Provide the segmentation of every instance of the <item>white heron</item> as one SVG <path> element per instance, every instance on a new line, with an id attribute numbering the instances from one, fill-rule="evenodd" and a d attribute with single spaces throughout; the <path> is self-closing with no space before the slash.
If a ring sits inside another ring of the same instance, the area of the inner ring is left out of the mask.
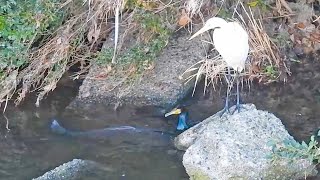
<path id="1" fill-rule="evenodd" d="M 212 18 L 208 19 L 204 26 L 189 39 L 190 40 L 199 35 L 207 31 L 212 29 L 213 31 L 212 37 L 214 46 L 228 66 L 228 73 L 227 77 L 228 81 L 227 82 L 230 82 L 229 77 L 230 79 L 230 67 L 236 72 L 237 94 L 237 99 L 236 110 L 240 112 L 239 77 L 239 73 L 241 73 L 245 67 L 245 62 L 247 58 L 249 50 L 248 35 L 247 31 L 237 22 L 228 22 L 221 18 L 217 17 Z M 225 106 L 221 114 L 221 117 L 226 111 L 230 113 L 228 103 L 229 93 L 227 89 L 227 95 L 226 99 Z M 231 88 L 231 84 L 228 83 L 228 89 Z"/>

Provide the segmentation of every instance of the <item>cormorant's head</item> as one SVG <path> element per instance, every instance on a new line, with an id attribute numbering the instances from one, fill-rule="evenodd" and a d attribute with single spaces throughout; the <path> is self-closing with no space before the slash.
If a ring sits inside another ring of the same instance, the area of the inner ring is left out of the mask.
<path id="1" fill-rule="evenodd" d="M 185 130 L 189 128 L 189 127 L 186 122 L 188 119 L 188 114 L 187 110 L 183 107 L 177 107 L 179 108 L 175 108 L 169 112 L 165 114 L 165 118 L 166 117 L 173 115 L 178 115 L 178 121 L 177 128 L 175 129 L 182 131 L 180 130 Z"/>

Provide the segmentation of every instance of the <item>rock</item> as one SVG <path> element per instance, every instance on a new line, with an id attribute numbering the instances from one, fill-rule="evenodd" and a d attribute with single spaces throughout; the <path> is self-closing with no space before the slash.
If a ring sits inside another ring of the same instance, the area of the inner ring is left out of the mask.
<path id="1" fill-rule="evenodd" d="M 75 159 L 71 161 L 63 164 L 59 166 L 54 169 L 47 172 L 41 176 L 37 178 L 32 179 L 35 180 L 62 180 L 69 179 L 67 180 L 83 179 L 87 179 L 84 177 L 88 177 L 92 178 L 99 173 L 106 173 L 112 171 L 112 170 L 107 168 L 103 168 L 102 166 L 95 162 L 87 160 Z M 104 177 L 101 175 L 97 177 Z"/>
<path id="2" fill-rule="evenodd" d="M 200 40 L 189 41 L 190 34 L 188 34 L 185 32 L 177 32 L 173 35 L 177 37 L 171 37 L 169 43 L 158 58 L 155 61 L 154 69 L 149 73 L 143 76 L 141 80 L 137 83 L 128 91 L 128 87 L 117 86 L 121 80 L 116 75 L 111 77 L 109 76 L 103 79 L 96 78 L 103 69 L 97 65 L 93 65 L 79 90 L 79 94 L 69 107 L 69 108 L 81 106 L 86 103 L 100 103 L 106 105 L 116 105 L 121 104 L 125 105 L 146 106 L 153 106 L 170 107 L 185 96 L 193 87 L 193 83 L 184 84 L 179 78 L 180 75 L 192 65 L 201 60 L 200 54 L 204 52 Z"/>
<path id="3" fill-rule="evenodd" d="M 221 180 L 228 179 L 295 179 L 302 178 L 315 172 L 312 162 L 303 159 L 295 161 L 291 163 L 285 161 L 274 164 L 271 163 L 271 159 L 266 157 L 272 153 L 272 147 L 267 145 L 270 140 L 281 142 L 285 139 L 294 140 L 294 138 L 289 134 L 280 120 L 272 114 L 261 110 L 257 110 L 254 104 L 249 105 L 243 105 L 241 112 L 233 115 L 225 114 L 220 118 L 218 113 L 210 117 L 179 135 L 175 140 L 175 144 L 177 148 L 186 151 L 183 157 L 183 164 L 187 172 L 191 179 L 217 179 Z M 234 106 L 231 110 L 233 113 Z"/>

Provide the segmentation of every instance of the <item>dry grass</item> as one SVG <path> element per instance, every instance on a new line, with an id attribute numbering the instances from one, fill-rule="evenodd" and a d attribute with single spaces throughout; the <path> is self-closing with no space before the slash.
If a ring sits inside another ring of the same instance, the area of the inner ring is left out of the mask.
<path id="1" fill-rule="evenodd" d="M 115 32 L 114 38 L 115 36 L 114 43 L 114 49 L 115 49 L 112 60 L 112 63 L 116 63 L 116 57 L 118 44 L 119 34 L 119 26 L 120 10 L 121 12 L 123 8 L 124 10 L 125 0 L 115 0 L 111 1 L 99 0 L 87 0 L 89 9 L 87 13 L 87 19 L 89 27 L 88 35 L 87 37 L 89 41 L 92 45 L 94 45 L 102 34 L 103 26 L 108 25 L 108 18 L 109 16 L 114 14 L 115 20 L 115 29 L 114 34 Z"/>
<path id="2" fill-rule="evenodd" d="M 246 28 L 249 35 L 250 55 L 250 61 L 251 59 L 250 66 L 246 69 L 248 69 L 249 77 L 251 79 L 258 78 L 260 83 L 264 79 L 260 78 L 268 75 L 262 69 L 267 66 L 273 66 L 278 68 L 276 69 L 280 69 L 281 64 L 284 60 L 280 58 L 280 52 L 276 44 L 272 42 L 270 38 L 263 28 L 263 24 L 261 14 L 254 15 L 252 9 L 248 6 L 248 10 L 244 7 L 243 3 L 239 3 L 244 14 L 239 14 L 236 10 L 236 13 L 241 20 L 242 25 Z M 245 22 L 243 16 L 249 21 Z M 289 72 L 288 68 L 286 72 Z"/>
<path id="3" fill-rule="evenodd" d="M 18 104 L 25 98 L 27 93 L 31 90 L 41 90 L 37 98 L 36 105 L 39 106 L 39 102 L 43 99 L 44 95 L 56 88 L 56 84 L 60 79 L 64 73 L 67 69 L 69 57 L 74 49 L 71 44 L 72 38 L 75 38 L 77 34 L 72 31 L 74 26 L 78 21 L 77 17 L 68 21 L 65 26 L 61 27 L 57 32 L 57 34 L 41 47 L 29 54 L 32 60 L 28 66 L 20 72 L 17 78 L 18 82 L 22 82 L 22 87 L 18 89 L 18 96 L 15 102 Z"/>
<path id="4" fill-rule="evenodd" d="M 227 66 L 225 61 L 219 55 L 209 59 L 205 58 L 193 65 L 184 72 L 180 77 L 180 79 L 184 79 L 187 83 L 192 80 L 195 79 L 195 84 L 193 92 L 194 95 L 197 83 L 201 80 L 204 75 L 205 77 L 205 87 L 207 87 L 212 84 L 212 88 L 215 89 L 215 85 L 216 85 L 218 81 L 220 81 L 222 76 L 225 74 L 225 70 Z"/>
<path id="5" fill-rule="evenodd" d="M 257 79 L 260 82 L 268 83 L 275 80 L 280 78 L 278 76 L 274 79 L 267 78 L 268 74 L 263 70 L 268 66 L 274 67 L 279 71 L 284 70 L 286 74 L 291 74 L 285 63 L 283 59 L 280 58 L 280 54 L 279 50 L 275 44 L 271 40 L 267 33 L 265 31 L 263 25 L 261 14 L 254 14 L 250 7 L 245 7 L 241 1 L 238 1 L 234 6 L 233 18 L 229 21 L 237 21 L 247 30 L 249 37 L 249 42 L 250 50 L 245 70 L 241 75 L 246 78 L 247 82 Z M 218 55 L 217 57 L 209 59 L 205 57 L 196 64 L 189 68 L 184 74 L 188 74 L 190 75 L 184 79 L 189 82 L 191 79 L 195 79 L 195 88 L 201 77 L 204 76 L 205 78 L 205 89 L 208 85 L 212 84 L 214 89 L 216 83 L 221 81 L 222 78 L 224 78 L 225 74 L 226 65 L 222 59 Z M 187 10 L 189 10 L 189 14 L 195 15 L 194 13 L 198 12 L 201 7 L 202 0 L 191 0 L 187 3 Z M 286 79 L 282 80 L 286 82 Z M 222 8 L 220 6 L 219 10 Z M 203 15 L 198 15 L 201 17 Z"/>

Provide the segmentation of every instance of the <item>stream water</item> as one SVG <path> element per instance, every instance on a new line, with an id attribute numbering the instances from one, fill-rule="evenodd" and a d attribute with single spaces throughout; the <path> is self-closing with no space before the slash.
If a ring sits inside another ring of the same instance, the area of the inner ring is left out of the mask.
<path id="1" fill-rule="evenodd" d="M 188 179 L 181 162 L 182 152 L 176 150 L 170 141 L 156 145 L 149 143 L 151 139 L 143 139 L 141 144 L 119 141 L 115 139 L 84 139 L 70 138 L 52 133 L 49 127 L 53 117 L 57 118 L 62 125 L 69 129 L 84 131 L 94 129 L 100 129 L 108 126 L 121 125 L 128 125 L 140 127 L 148 127 L 166 131 L 174 131 L 176 122 L 174 117 L 167 119 L 146 113 L 148 109 L 141 111 L 128 107 L 114 111 L 112 107 L 97 106 L 92 112 L 86 115 L 86 113 L 69 112 L 65 108 L 76 95 L 78 84 L 74 82 L 61 83 L 58 89 L 42 102 L 39 108 L 34 107 L 35 97 L 28 98 L 21 106 L 15 107 L 9 104 L 5 116 L 0 117 L 0 154 L 0 179 L 14 179 L 19 180 L 35 178 L 56 167 L 75 158 L 94 160 L 109 169 L 108 173 L 93 179 L 128 179 L 179 180 Z M 293 68 L 293 75 L 286 84 L 272 84 L 267 87 L 252 83 L 250 90 L 245 86 L 242 91 L 242 100 L 247 103 L 254 103 L 258 108 L 272 112 L 282 120 L 289 132 L 299 141 L 308 139 L 320 126 L 320 122 L 318 118 L 320 114 L 320 75 L 317 71 L 320 67 L 317 63 L 308 62 Z M 203 95 L 201 90 L 198 90 L 195 96 L 186 98 L 183 103 L 187 105 L 192 120 L 196 121 L 204 119 L 223 108 L 224 87 L 216 91 Z M 5 128 L 6 117 L 9 121 L 11 130 L 7 132 Z"/>

